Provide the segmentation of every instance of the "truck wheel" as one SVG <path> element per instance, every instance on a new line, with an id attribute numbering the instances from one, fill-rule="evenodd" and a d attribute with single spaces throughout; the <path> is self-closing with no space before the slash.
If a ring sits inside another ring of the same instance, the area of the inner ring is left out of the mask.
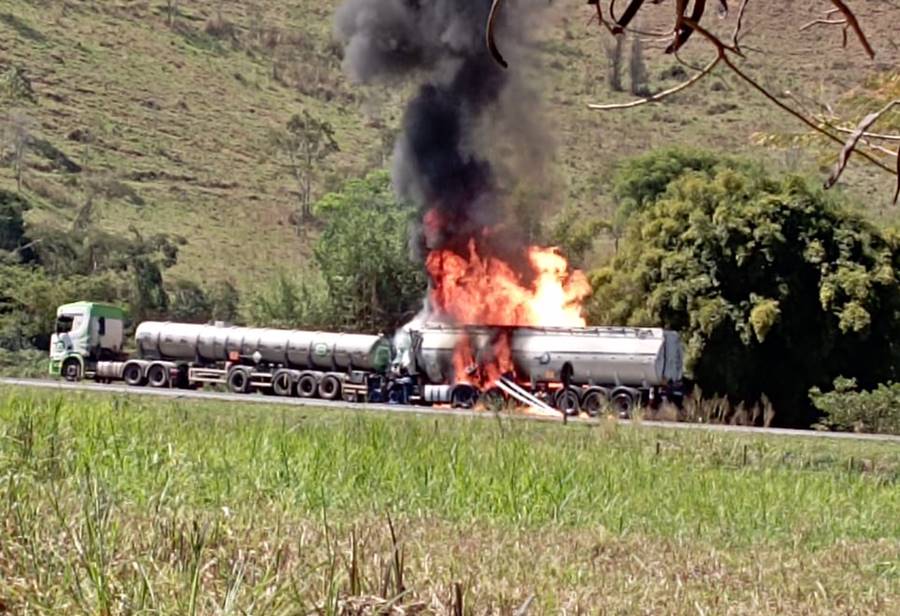
<path id="1" fill-rule="evenodd" d="M 315 397 L 318 389 L 318 383 L 316 377 L 311 374 L 306 374 L 301 376 L 297 384 L 297 391 L 299 396 L 305 398 L 311 398 Z"/>
<path id="2" fill-rule="evenodd" d="M 326 375 L 319 384 L 318 389 L 320 397 L 327 400 L 334 400 L 340 397 L 341 387 L 341 382 L 335 375 Z"/>
<path id="3" fill-rule="evenodd" d="M 634 396 L 630 392 L 621 390 L 613 393 L 611 405 L 620 418 L 630 418 L 635 407 L 636 403 Z"/>
<path id="4" fill-rule="evenodd" d="M 609 394 L 607 390 L 600 388 L 596 388 L 588 391 L 584 396 L 582 400 L 581 407 L 591 417 L 598 417 L 603 411 L 609 407 Z"/>
<path id="5" fill-rule="evenodd" d="M 158 388 L 163 388 L 168 387 L 170 383 L 169 372 L 168 368 L 166 366 L 159 364 L 155 364 L 150 367 L 147 374 L 148 382 L 151 387 Z"/>
<path id="6" fill-rule="evenodd" d="M 142 368 L 139 364 L 131 363 L 133 364 L 127 364 L 124 368 L 122 377 L 126 384 L 130 386 L 141 386 L 145 384 L 145 381 Z"/>
<path id="7" fill-rule="evenodd" d="M 77 359 L 71 358 L 64 361 L 61 371 L 62 374 L 66 380 L 71 382 L 80 381 L 82 378 L 82 371 L 81 364 Z"/>
<path id="8" fill-rule="evenodd" d="M 481 401 L 487 411 L 498 412 L 505 410 L 507 401 L 502 391 L 498 388 L 493 388 L 481 395 Z"/>
<path id="9" fill-rule="evenodd" d="M 474 407 L 478 398 L 478 393 L 472 385 L 461 384 L 454 387 L 451 396 L 451 408 L 459 408 L 470 409 Z"/>
<path id="10" fill-rule="evenodd" d="M 231 392 L 237 394 L 244 394 L 249 392 L 250 388 L 250 375 L 246 370 L 239 368 L 232 369 L 228 376 L 228 386 Z"/>
<path id="11" fill-rule="evenodd" d="M 294 385 L 290 373 L 283 371 L 275 374 L 272 381 L 273 391 L 276 395 L 284 397 L 291 397 L 294 393 Z"/>
<path id="12" fill-rule="evenodd" d="M 567 388 L 559 391 L 554 398 L 555 407 L 562 412 L 569 416 L 576 416 L 580 413 L 580 408 L 578 392 L 573 388 Z"/>

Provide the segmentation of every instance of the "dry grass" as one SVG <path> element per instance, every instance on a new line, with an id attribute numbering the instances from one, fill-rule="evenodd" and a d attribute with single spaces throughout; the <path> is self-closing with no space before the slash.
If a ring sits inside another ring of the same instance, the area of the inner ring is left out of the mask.
<path id="1" fill-rule="evenodd" d="M 32 527 L 7 523 L 4 532 L 17 539 L 0 551 L 0 599 L 15 613 L 69 610 L 87 613 L 254 613 L 297 614 L 454 613 L 459 587 L 466 614 L 512 614 L 532 598 L 530 613 L 709 614 L 888 614 L 898 607 L 900 575 L 896 540 L 843 542 L 815 552 L 799 551 L 791 544 L 751 550 L 722 550 L 699 541 L 616 536 L 602 528 L 527 531 L 417 517 L 397 519 L 397 544 L 393 543 L 386 517 L 362 516 L 351 522 L 326 523 L 270 508 L 249 515 L 227 512 L 139 511 L 115 505 L 111 511 L 78 509 L 83 496 L 63 496 L 63 519 L 50 512 Z M 396 562 L 403 563 L 398 582 Z"/>

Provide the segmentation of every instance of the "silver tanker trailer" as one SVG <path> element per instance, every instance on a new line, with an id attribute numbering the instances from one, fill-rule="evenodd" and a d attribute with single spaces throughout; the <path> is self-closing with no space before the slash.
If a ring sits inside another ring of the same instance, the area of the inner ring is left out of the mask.
<path id="1" fill-rule="evenodd" d="M 625 415 L 638 405 L 658 402 L 666 398 L 678 403 L 683 372 L 682 346 L 677 333 L 655 328 L 598 327 L 576 328 L 516 327 L 458 327 L 439 325 L 429 325 L 410 332 L 412 347 L 410 371 L 424 375 L 429 384 L 445 384 L 454 382 L 453 354 L 459 342 L 468 339 L 476 364 L 490 361 L 500 337 L 505 337 L 510 347 L 516 380 L 530 385 L 531 393 L 541 394 L 551 404 L 562 411 L 573 412 L 580 410 L 595 414 L 609 404 Z M 425 385 L 425 398 L 435 402 L 451 402 L 454 392 L 460 401 L 472 392 L 445 387 L 439 389 Z"/>
<path id="2" fill-rule="evenodd" d="M 145 322 L 138 326 L 135 336 L 140 358 L 124 364 L 123 379 L 132 384 L 139 384 L 145 379 L 153 386 L 167 386 L 167 375 L 181 363 L 187 368 L 186 380 L 191 384 L 214 383 L 226 384 L 233 392 L 244 393 L 253 389 L 271 388 L 274 394 L 335 399 L 342 397 L 352 402 L 366 392 L 366 375 L 373 373 L 384 373 L 391 363 L 391 344 L 384 336 L 212 325 L 199 325 L 165 322 Z"/>

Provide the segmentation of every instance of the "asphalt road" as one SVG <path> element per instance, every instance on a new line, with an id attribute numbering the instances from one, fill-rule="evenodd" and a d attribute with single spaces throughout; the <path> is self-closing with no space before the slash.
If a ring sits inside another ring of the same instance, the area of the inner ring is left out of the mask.
<path id="1" fill-rule="evenodd" d="M 280 405 L 408 414 L 422 416 L 451 416 L 495 419 L 492 413 L 467 410 L 364 403 L 348 403 L 341 401 L 328 401 L 317 399 L 287 398 L 257 394 L 236 394 L 170 389 L 157 389 L 146 387 L 131 387 L 121 384 L 72 383 L 60 380 L 0 378 L 0 385 L 46 389 L 60 391 L 78 391 L 114 394 L 153 396 L 170 399 L 185 400 L 189 399 L 257 404 Z M 648 421 L 634 422 L 627 420 L 618 420 L 623 425 L 633 424 L 647 428 L 653 428 L 782 436 L 808 438 L 879 441 L 900 444 L 900 436 L 796 430 L 773 428 L 759 428 L 736 426 Z M 506 417 L 528 421 L 539 421 L 563 424 L 562 416 L 549 416 L 526 414 L 513 414 Z M 595 424 L 596 420 L 585 418 L 569 418 L 568 422 L 574 424 Z"/>

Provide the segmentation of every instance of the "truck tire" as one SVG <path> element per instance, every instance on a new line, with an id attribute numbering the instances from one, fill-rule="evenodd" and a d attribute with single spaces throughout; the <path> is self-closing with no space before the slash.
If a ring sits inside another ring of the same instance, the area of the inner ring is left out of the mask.
<path id="1" fill-rule="evenodd" d="M 126 384 L 130 386 L 143 386 L 146 382 L 144 375 L 143 370 L 140 364 L 134 363 L 128 363 L 123 370 L 122 377 Z"/>
<path id="2" fill-rule="evenodd" d="M 609 408 L 609 392 L 604 388 L 596 387 L 588 390 L 582 398 L 581 407 L 590 417 L 596 417 Z"/>
<path id="3" fill-rule="evenodd" d="M 67 381 L 73 382 L 81 380 L 83 376 L 81 364 L 79 360 L 74 358 L 69 358 L 63 362 L 61 369 L 61 373 Z"/>
<path id="4" fill-rule="evenodd" d="M 618 389 L 613 392 L 611 402 L 611 406 L 620 418 L 630 418 L 637 405 L 634 393 L 626 389 Z"/>
<path id="5" fill-rule="evenodd" d="M 272 389 L 275 395 L 286 397 L 294 396 L 294 383 L 291 374 L 286 371 L 280 371 L 275 373 L 272 380 Z"/>
<path id="6" fill-rule="evenodd" d="M 320 397 L 326 400 L 335 400 L 340 397 L 341 389 L 341 381 L 335 376 L 330 374 L 323 377 L 318 386 L 318 390 Z"/>
<path id="7" fill-rule="evenodd" d="M 495 387 L 482 394 L 481 401 L 487 411 L 498 412 L 505 410 L 507 401 L 501 389 Z"/>
<path id="8" fill-rule="evenodd" d="M 313 374 L 304 374 L 299 379 L 296 387 L 298 395 L 303 398 L 313 398 L 316 396 L 318 389 L 318 381 Z"/>
<path id="9" fill-rule="evenodd" d="M 478 399 L 478 393 L 476 389 L 470 385 L 464 384 L 459 384 L 454 387 L 451 394 L 451 408 L 459 408 L 470 409 L 474 407 Z"/>
<path id="10" fill-rule="evenodd" d="M 167 366 L 160 364 L 154 364 L 149 368 L 147 375 L 148 384 L 152 387 L 157 388 L 165 388 L 170 386 L 170 379 L 169 370 Z"/>
<path id="11" fill-rule="evenodd" d="M 242 368 L 234 368 L 229 372 L 227 381 L 229 389 L 232 393 L 239 394 L 244 394 L 250 392 L 250 383 L 251 381 L 249 371 Z"/>
<path id="12" fill-rule="evenodd" d="M 554 397 L 554 406 L 563 413 L 569 416 L 577 416 L 580 411 L 579 393 L 575 388 L 569 387 L 560 390 Z"/>

